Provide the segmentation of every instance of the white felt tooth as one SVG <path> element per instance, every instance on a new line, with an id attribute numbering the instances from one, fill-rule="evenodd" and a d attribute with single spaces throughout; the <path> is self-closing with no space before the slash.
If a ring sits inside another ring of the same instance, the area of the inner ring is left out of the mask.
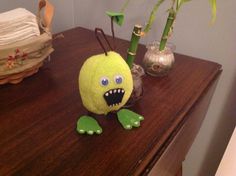
<path id="1" fill-rule="evenodd" d="M 122 90 L 122 94 L 123 93 L 126 91 Z"/>
<path id="2" fill-rule="evenodd" d="M 109 93 L 106 93 L 105 96 L 109 96 Z"/>
<path id="3" fill-rule="evenodd" d="M 112 94 L 112 90 L 110 90 L 109 93 Z"/>
<path id="4" fill-rule="evenodd" d="M 118 93 L 120 93 L 120 89 L 118 89 Z"/>
<path id="5" fill-rule="evenodd" d="M 115 94 L 117 90 L 116 89 L 112 91 L 114 92 Z"/>

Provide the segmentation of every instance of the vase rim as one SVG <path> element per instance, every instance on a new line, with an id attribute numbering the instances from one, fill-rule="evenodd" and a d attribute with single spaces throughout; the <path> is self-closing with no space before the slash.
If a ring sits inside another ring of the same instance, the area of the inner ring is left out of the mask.
<path id="1" fill-rule="evenodd" d="M 156 40 L 155 40 L 152 42 L 147 44 L 146 47 L 148 50 L 150 48 L 151 50 L 153 46 L 153 49 L 159 49 L 160 41 Z M 168 49 L 170 49 L 173 53 L 176 49 L 176 45 L 175 44 L 171 42 L 167 42 L 166 45 L 165 50 Z"/>

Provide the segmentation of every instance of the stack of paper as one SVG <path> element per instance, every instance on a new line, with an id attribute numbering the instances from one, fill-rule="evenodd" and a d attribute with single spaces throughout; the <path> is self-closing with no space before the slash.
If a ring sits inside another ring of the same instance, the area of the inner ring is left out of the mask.
<path id="1" fill-rule="evenodd" d="M 0 45 L 6 45 L 14 43 L 20 41 L 35 37 L 40 35 L 40 33 L 37 21 L 36 16 L 27 10 L 22 8 L 18 8 L 13 10 L 5 12 L 0 14 Z"/>

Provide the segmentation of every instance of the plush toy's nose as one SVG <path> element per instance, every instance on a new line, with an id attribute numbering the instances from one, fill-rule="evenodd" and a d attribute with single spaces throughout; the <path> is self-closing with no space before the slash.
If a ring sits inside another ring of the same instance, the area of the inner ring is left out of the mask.
<path id="1" fill-rule="evenodd" d="M 103 96 L 108 106 L 111 107 L 118 105 L 122 102 L 123 97 L 125 93 L 125 90 L 121 88 L 116 88 L 118 89 L 111 89 L 106 92 L 105 93 Z"/>

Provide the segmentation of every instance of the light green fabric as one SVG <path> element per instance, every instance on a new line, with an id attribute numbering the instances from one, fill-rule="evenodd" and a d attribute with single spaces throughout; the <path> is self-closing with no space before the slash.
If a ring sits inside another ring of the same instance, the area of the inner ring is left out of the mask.
<path id="1" fill-rule="evenodd" d="M 102 133 L 102 129 L 99 125 L 96 120 L 89 116 L 82 116 L 82 118 L 81 116 L 77 122 L 77 132 L 81 134 L 86 134 L 93 135 L 94 133 L 99 134 L 101 134 Z"/>
<path id="2" fill-rule="evenodd" d="M 88 110 L 96 114 L 107 114 L 108 112 L 117 110 L 121 108 L 128 100 L 132 92 L 133 88 L 133 81 L 130 69 L 125 61 L 118 53 L 114 52 L 108 52 L 108 55 L 102 54 L 93 56 L 87 59 L 83 65 L 80 71 L 79 78 L 79 89 L 83 104 Z M 111 107 L 108 106 L 103 96 L 107 91 L 113 89 L 117 88 L 123 88 L 125 91 L 122 101 L 119 105 Z M 107 86 L 103 86 L 99 83 L 102 77 L 106 77 L 109 79 L 109 83 Z M 117 75 L 121 75 L 123 78 L 123 82 L 119 85 L 115 83 L 114 78 Z"/>
<path id="3" fill-rule="evenodd" d="M 118 119 L 121 124 L 123 127 L 124 128 L 128 130 L 132 129 L 134 127 L 139 127 L 140 125 L 140 121 L 144 120 L 144 117 L 127 109 L 120 109 L 122 110 L 118 111 L 117 116 L 118 114 Z"/>

